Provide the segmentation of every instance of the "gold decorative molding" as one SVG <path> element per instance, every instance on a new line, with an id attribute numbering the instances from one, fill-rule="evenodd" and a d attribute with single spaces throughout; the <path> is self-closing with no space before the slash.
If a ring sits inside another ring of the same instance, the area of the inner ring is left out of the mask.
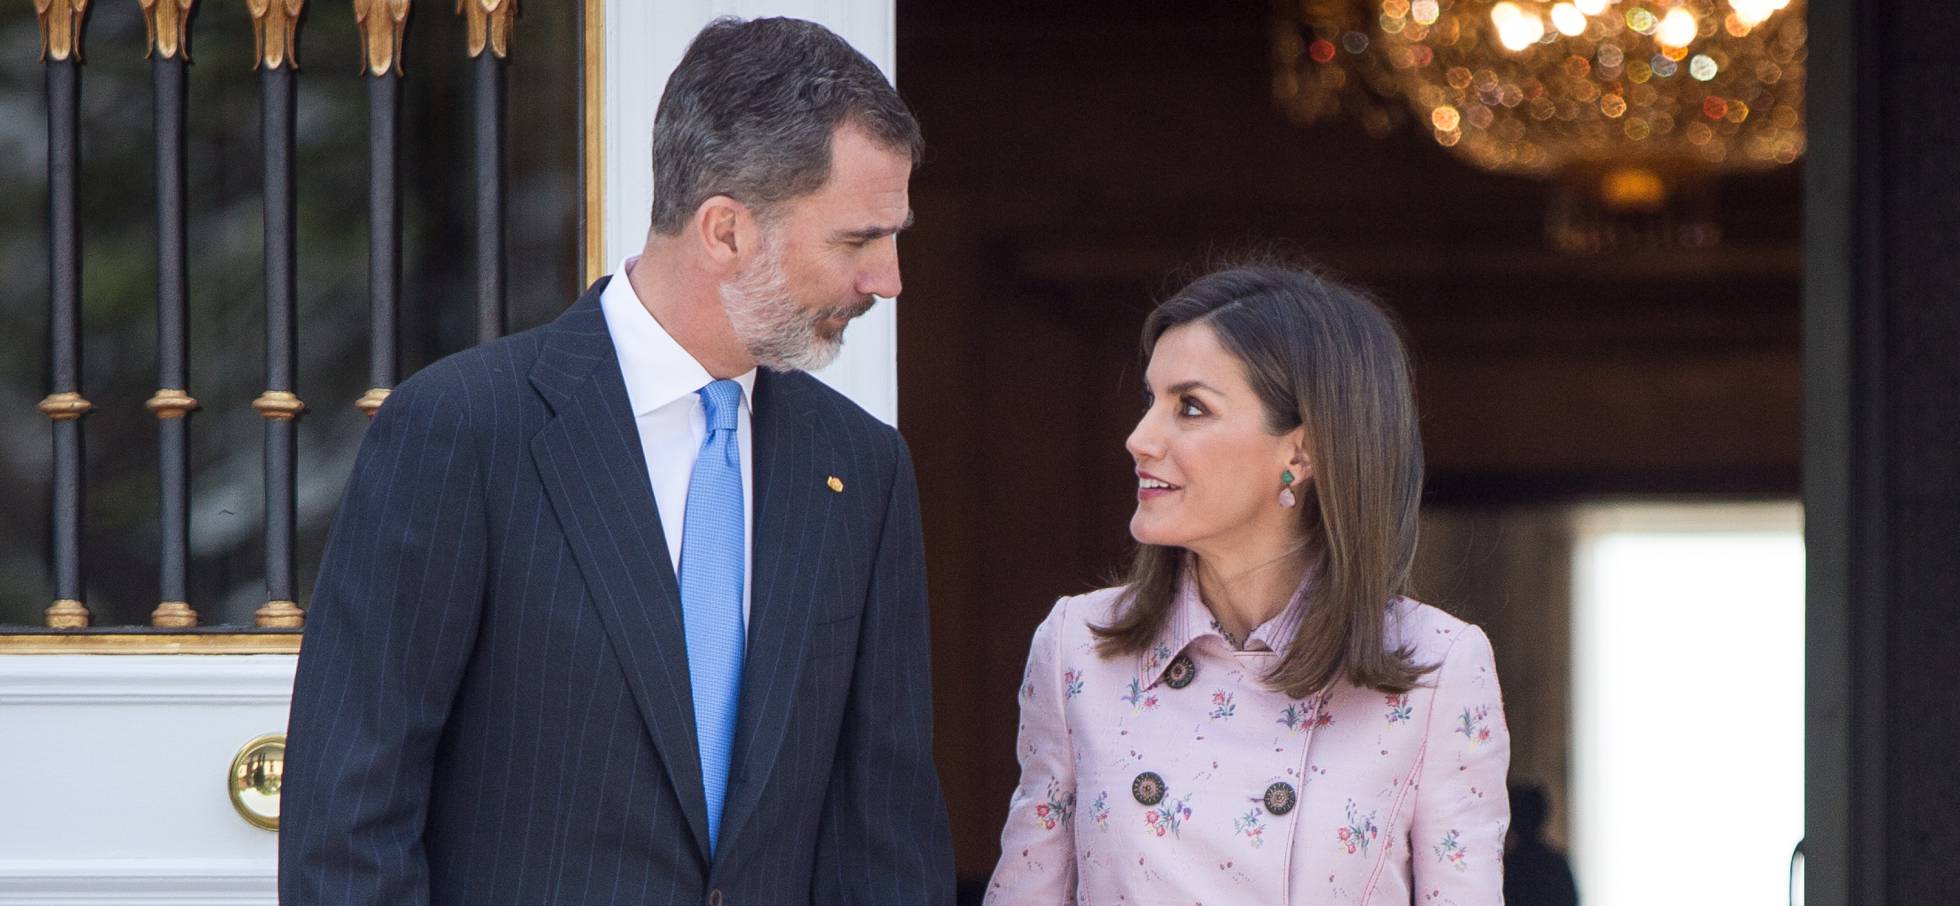
<path id="1" fill-rule="evenodd" d="M 585 281 L 577 290 L 583 291 L 607 272 L 604 244 L 604 106 L 605 60 L 604 0 L 584 0 L 582 48 L 583 92 L 584 259 Z"/>
<path id="2" fill-rule="evenodd" d="M 298 654 L 303 634 L 296 632 L 167 632 L 143 631 L 111 633 L 91 631 L 76 633 L 0 633 L 0 656 L 19 655 L 146 655 L 169 654 L 226 655 Z"/>
<path id="3" fill-rule="evenodd" d="M 302 629 L 304 622 L 304 611 L 299 608 L 294 601 L 268 601 L 255 614 L 255 625 L 262 629 Z"/>
<path id="4" fill-rule="evenodd" d="M 79 600 L 62 599 L 54 602 L 45 612 L 45 626 L 54 629 L 80 629 L 89 626 L 92 616 L 85 604 Z"/>
<path id="5" fill-rule="evenodd" d="M 516 0 L 457 0 L 457 13 L 468 18 L 468 57 L 475 58 L 481 56 L 487 45 L 497 58 L 507 58 L 508 43 L 517 7 Z"/>
<path id="6" fill-rule="evenodd" d="M 299 67 L 296 55 L 297 44 L 296 31 L 304 0 L 245 0 L 253 21 L 256 49 L 254 68 L 276 69 L 286 65 L 297 71 Z"/>
<path id="7" fill-rule="evenodd" d="M 270 390 L 265 392 L 251 404 L 265 419 L 290 421 L 306 411 L 304 403 L 291 391 L 276 391 Z"/>
<path id="8" fill-rule="evenodd" d="M 406 21 L 410 7 L 410 0 L 353 0 L 356 21 L 361 33 L 364 72 L 373 76 L 402 75 L 401 60 Z"/>
<path id="9" fill-rule="evenodd" d="M 89 0 L 33 0 L 40 27 L 40 61 L 45 62 L 50 60 L 63 61 L 80 56 L 81 41 Z"/>
<path id="10" fill-rule="evenodd" d="M 62 392 L 50 395 L 37 405 L 37 409 L 53 421 L 66 421 L 78 419 L 92 410 L 93 405 L 77 392 Z"/>
<path id="11" fill-rule="evenodd" d="M 181 389 L 159 389 L 154 396 L 145 403 L 145 408 L 156 414 L 159 419 L 171 419 L 182 418 L 199 408 L 198 402 Z"/>
<path id="12" fill-rule="evenodd" d="M 371 388 L 355 404 L 357 408 L 371 418 L 377 413 L 391 393 L 391 389 L 383 388 Z"/>
<path id="13" fill-rule="evenodd" d="M 196 0 L 137 0 L 142 8 L 146 26 L 148 55 L 169 59 L 180 56 L 188 62 L 188 21 Z"/>
<path id="14" fill-rule="evenodd" d="M 151 617 L 151 626 L 162 629 L 186 629 L 195 628 L 199 621 L 198 613 L 185 602 L 163 602 L 156 608 Z"/>

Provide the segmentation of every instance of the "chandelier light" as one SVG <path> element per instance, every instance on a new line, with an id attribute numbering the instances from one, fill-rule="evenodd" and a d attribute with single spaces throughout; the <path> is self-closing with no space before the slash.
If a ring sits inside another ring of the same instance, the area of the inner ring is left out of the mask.
<path id="1" fill-rule="evenodd" d="M 1593 251 L 1635 240 L 1694 246 L 1716 242 L 1713 216 L 1694 209 L 1716 174 L 1774 168 L 1796 161 L 1804 151 L 1803 96 L 1806 30 L 1800 0 L 1277 0 L 1273 47 L 1275 96 L 1296 120 L 1310 124 L 1346 112 L 1377 137 L 1410 119 L 1451 152 L 1487 171 L 1560 179 L 1564 187 L 1550 223 L 1553 242 L 1571 251 Z"/>

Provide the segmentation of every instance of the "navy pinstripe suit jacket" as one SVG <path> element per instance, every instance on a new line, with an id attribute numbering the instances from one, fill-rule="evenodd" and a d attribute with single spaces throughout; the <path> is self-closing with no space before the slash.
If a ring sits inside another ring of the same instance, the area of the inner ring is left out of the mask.
<path id="1" fill-rule="evenodd" d="M 679 595 L 623 381 L 598 300 L 603 280 L 552 324 L 446 358 L 401 384 L 369 426 L 328 543 L 297 669 L 284 779 L 279 886 L 284 903 L 387 904 L 948 904 L 953 893 L 949 828 L 932 757 L 926 597 L 916 488 L 908 452 L 898 434 L 810 376 L 761 372 L 753 398 L 754 560 L 748 647 L 730 789 L 716 852 L 710 861 Z"/>

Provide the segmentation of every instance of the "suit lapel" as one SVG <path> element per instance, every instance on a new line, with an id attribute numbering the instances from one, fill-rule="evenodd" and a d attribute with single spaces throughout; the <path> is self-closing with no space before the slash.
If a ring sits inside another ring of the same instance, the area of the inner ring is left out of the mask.
<path id="1" fill-rule="evenodd" d="M 835 525 L 831 512 L 839 497 L 825 485 L 829 448 L 800 404 L 795 379 L 764 370 L 758 373 L 752 417 L 754 431 L 752 483 L 757 497 L 753 520 L 751 610 L 735 751 L 739 762 L 723 818 L 719 852 L 726 852 L 756 808 L 776 761 L 789 725 L 813 627 L 819 575 L 826 558 L 825 531 Z"/>
<path id="2" fill-rule="evenodd" d="M 662 760 L 702 857 L 707 853 L 706 813 L 685 647 L 681 601 L 623 379 L 598 300 L 606 281 L 602 279 L 548 329 L 530 380 L 554 411 L 554 418 L 532 439 L 530 449 L 548 496 L 567 537 L 615 653 L 624 665 L 629 688 Z"/>

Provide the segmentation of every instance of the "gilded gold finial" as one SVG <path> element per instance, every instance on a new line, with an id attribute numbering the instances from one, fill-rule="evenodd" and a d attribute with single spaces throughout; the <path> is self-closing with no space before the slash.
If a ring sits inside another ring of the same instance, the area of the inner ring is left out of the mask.
<path id="1" fill-rule="evenodd" d="M 138 0 L 144 14 L 149 54 L 167 59 L 180 56 L 188 62 L 188 21 L 196 0 Z"/>
<path id="2" fill-rule="evenodd" d="M 89 0 L 33 0 L 40 26 L 41 44 L 41 61 L 63 61 L 79 55 L 85 16 Z"/>
<path id="3" fill-rule="evenodd" d="M 57 629 L 77 629 L 89 627 L 92 617 L 90 611 L 82 601 L 70 599 L 62 599 L 54 602 L 44 613 L 45 627 Z"/>
<path id="4" fill-rule="evenodd" d="M 296 54 L 296 31 L 304 0 L 245 0 L 253 21 L 257 55 L 254 68 L 276 69 L 288 65 L 293 69 L 298 69 Z"/>
<path id="5" fill-rule="evenodd" d="M 290 421 L 306 411 L 306 407 L 297 395 L 289 391 L 267 390 L 251 404 L 265 419 Z"/>
<path id="6" fill-rule="evenodd" d="M 409 12 L 410 0 L 353 0 L 356 21 L 361 32 L 364 71 L 377 77 L 389 74 L 402 75 L 402 69 L 400 64 L 406 20 Z"/>
<path id="7" fill-rule="evenodd" d="M 292 601 L 275 600 L 268 602 L 255 612 L 254 626 L 263 629 L 301 629 L 304 625 L 305 612 Z"/>
<path id="8" fill-rule="evenodd" d="M 468 55 L 472 58 L 480 56 L 487 45 L 498 58 L 507 58 L 508 41 L 517 7 L 516 0 L 457 0 L 458 15 L 466 15 L 468 22 Z"/>
<path id="9" fill-rule="evenodd" d="M 65 421 L 78 419 L 92 410 L 92 404 L 77 392 L 70 391 L 52 394 L 44 399 L 36 408 L 53 421 Z"/>
<path id="10" fill-rule="evenodd" d="M 357 408 L 371 418 L 378 412 L 392 391 L 387 388 L 371 388 L 356 403 Z"/>

